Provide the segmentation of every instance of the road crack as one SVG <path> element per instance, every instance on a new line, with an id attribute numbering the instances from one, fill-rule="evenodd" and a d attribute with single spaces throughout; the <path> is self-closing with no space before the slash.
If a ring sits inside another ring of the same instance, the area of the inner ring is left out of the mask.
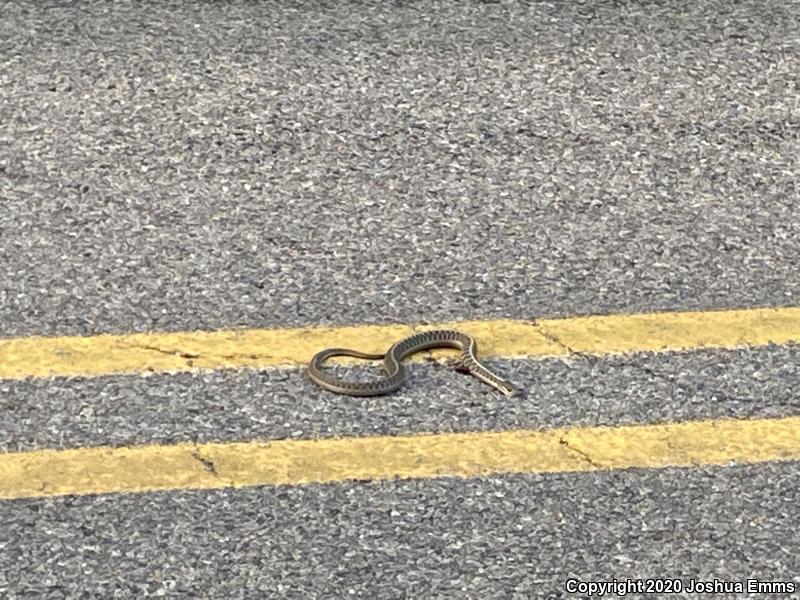
<path id="1" fill-rule="evenodd" d="M 269 354 L 257 353 L 253 352 L 249 353 L 245 352 L 240 353 L 218 354 L 207 354 L 187 352 L 178 348 L 165 348 L 146 344 L 119 342 L 120 345 L 128 348 L 148 350 L 171 356 L 176 356 L 188 360 L 198 359 L 221 360 L 272 360 L 273 356 Z"/>
<path id="2" fill-rule="evenodd" d="M 582 358 L 588 358 L 588 356 L 580 352 L 575 350 L 565 343 L 557 336 L 549 331 L 537 320 L 533 320 L 529 322 L 544 338 L 560 347 L 570 356 Z"/>
<path id="3" fill-rule="evenodd" d="M 179 349 L 166 349 L 145 344 L 141 344 L 121 343 L 121 345 L 131 348 L 148 350 L 172 356 L 177 356 L 188 360 L 201 358 L 202 354 L 191 353 L 183 351 Z"/>
<path id="4" fill-rule="evenodd" d="M 211 459 L 201 456 L 199 451 L 200 450 L 196 449 L 191 452 L 191 456 L 202 465 L 205 471 L 212 474 L 215 478 L 220 478 L 220 476 L 216 469 L 216 467 L 214 463 Z"/>
<path id="5" fill-rule="evenodd" d="M 582 450 L 569 443 L 563 436 L 559 438 L 559 444 L 565 447 L 569 450 L 577 454 L 584 460 L 594 467 L 598 469 L 607 469 L 608 467 L 604 465 L 593 460 L 589 454 Z"/>
<path id="6" fill-rule="evenodd" d="M 267 354 L 247 353 L 230 353 L 232 354 L 218 355 L 211 355 L 216 358 L 227 360 L 241 360 L 245 359 L 252 360 L 271 360 L 273 357 Z"/>

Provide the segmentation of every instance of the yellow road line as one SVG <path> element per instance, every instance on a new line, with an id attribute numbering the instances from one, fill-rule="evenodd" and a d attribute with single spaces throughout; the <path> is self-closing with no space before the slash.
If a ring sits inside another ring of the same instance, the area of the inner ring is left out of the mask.
<path id="1" fill-rule="evenodd" d="M 259 442 L 192 444 L 114 448 L 102 447 L 0 454 L 0 498 L 8 499 L 77 494 L 90 494 L 291 484 L 451 476 L 465 478 L 504 473 L 584 472 L 607 469 L 679 467 L 757 463 L 768 461 L 800 460 L 800 417 L 774 419 L 699 421 L 669 424 L 472 433 Z"/>
<path id="2" fill-rule="evenodd" d="M 120 373 L 171 372 L 205 369 L 292 366 L 306 363 L 314 353 L 325 347 L 342 346 L 373 352 L 385 351 L 392 343 L 414 331 L 442 326 L 455 326 L 477 336 L 482 356 L 511 358 L 563 356 L 572 351 L 598 355 L 642 351 L 671 351 L 707 348 L 729 348 L 800 342 L 800 307 L 785 307 L 701 312 L 683 312 L 577 317 L 531 321 L 496 320 L 447 323 L 418 328 L 410 325 L 328 327 L 108 335 L 81 337 L 36 337 L 0 339 L 0 379 L 58 376 L 97 376 Z"/>

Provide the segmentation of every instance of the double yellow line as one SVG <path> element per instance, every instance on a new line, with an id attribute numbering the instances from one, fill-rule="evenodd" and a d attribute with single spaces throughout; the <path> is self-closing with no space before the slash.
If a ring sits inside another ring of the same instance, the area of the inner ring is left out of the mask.
<path id="1" fill-rule="evenodd" d="M 442 476 L 471 477 L 499 473 L 535 473 L 623 468 L 739 464 L 781 460 L 800 460 L 800 416 L 777 419 L 706 421 L 607 428 L 601 427 L 334 439 L 277 441 L 32 451 L 0 454 L 0 498 L 6 499 L 71 494 L 130 492 Z M 230 368 L 273 368 L 305 364 L 314 352 L 327 346 L 347 346 L 380 353 L 397 339 L 416 330 L 406 325 L 352 327 L 29 338 L 0 340 L 0 378 L 90 376 Z M 512 358 L 669 351 L 758 346 L 800 342 L 800 307 L 785 308 L 581 317 L 532 321 L 481 321 L 441 324 L 458 327 L 478 337 L 483 356 Z"/>

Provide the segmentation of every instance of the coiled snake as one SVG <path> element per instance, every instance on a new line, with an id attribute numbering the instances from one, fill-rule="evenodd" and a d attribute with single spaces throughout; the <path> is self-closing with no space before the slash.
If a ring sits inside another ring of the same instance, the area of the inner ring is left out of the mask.
<path id="1" fill-rule="evenodd" d="M 477 342 L 473 337 L 455 330 L 434 330 L 415 334 L 396 343 L 384 354 L 370 354 L 343 348 L 333 348 L 324 350 L 318 353 L 311 359 L 308 369 L 309 378 L 321 387 L 336 393 L 354 396 L 374 396 L 387 394 L 396 390 L 404 383 L 406 376 L 405 370 L 401 362 L 406 357 L 423 350 L 441 347 L 457 348 L 462 351 L 459 361 L 461 368 L 477 378 L 507 395 L 513 395 L 516 391 L 514 386 L 495 375 L 477 360 Z M 370 360 L 383 360 L 386 377 L 377 381 L 364 383 L 341 380 L 322 371 L 322 363 L 332 356 L 347 356 Z"/>

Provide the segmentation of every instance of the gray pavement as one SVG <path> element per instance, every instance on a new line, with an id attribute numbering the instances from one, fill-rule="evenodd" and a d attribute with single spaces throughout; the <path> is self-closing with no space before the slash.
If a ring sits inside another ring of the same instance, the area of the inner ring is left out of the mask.
<path id="1" fill-rule="evenodd" d="M 513 598 L 562 597 L 566 579 L 674 578 L 736 581 L 750 579 L 798 581 L 798 518 L 800 465 L 794 464 L 734 468 L 614 472 L 581 475 L 513 476 L 473 480 L 437 480 L 263 488 L 232 491 L 172 493 L 1 503 L 0 514 L 4 527 L 0 537 L 0 590 L 6 598 L 76 598 L 78 590 L 91 590 L 96 597 L 272 598 Z"/>
<path id="2" fill-rule="evenodd" d="M 302 3 L 0 2 L 0 336 L 451 320 L 800 304 L 800 215 L 797 204 L 800 145 L 800 2 L 491 2 Z M 0 502 L 0 598 L 254 597 L 475 598 L 558 597 L 566 577 L 798 578 L 798 463 L 742 467 L 363 483 Z M 413 382 L 396 396 L 377 399 L 334 398 L 313 388 L 298 369 L 0 382 L 0 451 L 160 442 L 234 440 L 656 422 L 719 417 L 765 417 L 798 414 L 799 349 L 793 347 L 492 363 L 527 391 L 512 401 L 438 364 L 413 365 Z"/>
<path id="3" fill-rule="evenodd" d="M 312 385 L 303 369 L 254 371 L 220 371 L 212 373 L 141 377 L 118 376 L 87 379 L 0 381 L 0 450 L 16 451 L 40 448 L 227 440 L 267 439 L 306 439 L 315 437 L 412 434 L 416 433 L 633 424 L 719 418 L 764 418 L 800 414 L 800 347 L 771 347 L 758 349 L 535 361 L 492 361 L 488 364 L 523 390 L 521 397 L 507 398 L 470 376 L 462 375 L 442 364 L 410 364 L 410 381 L 398 392 L 386 397 L 358 398 L 334 395 Z M 371 367 L 340 368 L 340 373 L 349 378 L 365 377 Z M 376 377 L 382 373 L 376 366 L 372 374 Z"/>
<path id="4" fill-rule="evenodd" d="M 523 2 L 361 3 L 59 3 L 5 2 L 0 23 L 0 194 L 0 321 L 3 335 L 422 321 L 501 316 L 528 317 L 570 314 L 797 304 L 799 293 L 800 220 L 796 207 L 800 134 L 797 96 L 800 61 L 799 2 Z"/>

